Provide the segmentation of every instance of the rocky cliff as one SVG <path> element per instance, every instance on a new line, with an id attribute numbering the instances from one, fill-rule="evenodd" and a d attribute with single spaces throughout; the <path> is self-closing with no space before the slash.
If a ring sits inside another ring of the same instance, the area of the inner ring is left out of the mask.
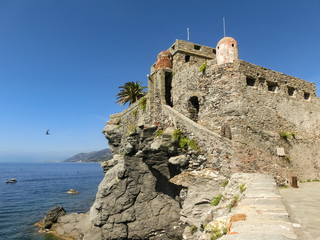
<path id="1" fill-rule="evenodd" d="M 110 121 L 102 131 L 109 141 L 110 147 L 114 151 L 113 159 L 102 164 L 105 175 L 99 186 L 95 201 L 88 214 L 69 214 L 61 217 L 54 223 L 49 231 L 61 237 L 68 237 L 74 239 L 179 239 L 185 238 L 190 239 L 197 239 L 203 232 L 203 226 L 218 216 L 227 213 L 225 206 L 216 217 L 210 211 L 212 199 L 224 190 L 220 185 L 226 178 L 220 174 L 210 164 L 206 168 L 202 163 L 207 157 L 206 152 L 193 141 L 184 136 L 181 132 L 169 126 L 163 129 L 157 126 L 140 125 L 134 128 L 121 128 L 117 121 Z M 225 202 L 231 201 L 232 197 L 226 197 Z M 198 171 L 192 171 L 195 167 Z"/>

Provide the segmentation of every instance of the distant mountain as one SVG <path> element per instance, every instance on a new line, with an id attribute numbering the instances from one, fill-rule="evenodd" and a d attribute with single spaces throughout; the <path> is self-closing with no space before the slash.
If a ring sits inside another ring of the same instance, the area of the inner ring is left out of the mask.
<path id="1" fill-rule="evenodd" d="M 87 153 L 80 153 L 73 156 L 72 157 L 65 160 L 63 161 L 66 162 L 100 162 L 109 160 L 112 158 L 112 154 L 110 149 L 106 149 L 99 151 L 95 151 Z"/>

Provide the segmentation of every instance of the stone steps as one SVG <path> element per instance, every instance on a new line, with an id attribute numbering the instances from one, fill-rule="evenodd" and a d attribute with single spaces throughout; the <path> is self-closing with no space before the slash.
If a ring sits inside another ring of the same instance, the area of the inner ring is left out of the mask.
<path id="1" fill-rule="evenodd" d="M 261 174 L 256 174 L 254 180 L 246 186 L 247 189 L 244 197 L 236 207 L 232 209 L 232 214 L 246 214 L 247 219 L 244 221 L 233 222 L 231 226 L 231 232 L 236 232 L 237 234 L 223 236 L 221 240 L 249 240 L 253 239 L 260 240 L 268 239 L 277 240 L 297 239 L 297 238 L 294 232 L 292 224 L 288 217 L 289 216 L 283 203 L 275 182 L 272 176 Z"/>

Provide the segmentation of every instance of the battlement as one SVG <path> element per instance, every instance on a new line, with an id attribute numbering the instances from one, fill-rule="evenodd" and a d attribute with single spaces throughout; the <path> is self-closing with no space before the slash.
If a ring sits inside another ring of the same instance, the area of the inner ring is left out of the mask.
<path id="1" fill-rule="evenodd" d="M 214 48 L 186 41 L 180 40 L 177 39 L 166 52 L 168 52 L 172 55 L 173 61 L 174 62 L 176 66 L 183 62 L 190 62 L 195 63 L 200 62 L 201 65 L 204 60 L 209 60 L 216 59 L 216 49 Z M 155 64 L 151 66 L 150 75 L 153 75 L 156 70 L 156 64 Z"/>
<path id="2" fill-rule="evenodd" d="M 214 48 L 198 44 L 193 43 L 191 42 L 180 40 L 177 39 L 174 43 L 168 50 L 173 56 L 178 52 L 181 52 L 206 58 L 211 59 L 215 58 L 216 56 L 216 49 Z"/>
<path id="3" fill-rule="evenodd" d="M 248 87 L 254 90 L 260 90 L 265 92 L 279 94 L 284 96 L 288 96 L 290 100 L 301 100 L 301 99 L 309 101 L 313 99 L 317 99 L 316 92 L 315 84 L 301 79 L 278 72 L 244 61 L 238 60 L 239 65 L 237 71 L 245 75 L 245 82 Z"/>

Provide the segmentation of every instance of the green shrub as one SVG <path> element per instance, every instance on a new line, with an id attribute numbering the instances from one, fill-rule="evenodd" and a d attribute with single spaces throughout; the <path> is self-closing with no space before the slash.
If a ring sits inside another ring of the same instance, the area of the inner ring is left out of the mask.
<path id="1" fill-rule="evenodd" d="M 122 121 L 120 117 L 118 120 L 117 118 L 117 123 L 116 123 L 118 130 L 121 126 Z"/>
<path id="2" fill-rule="evenodd" d="M 175 129 L 173 132 L 173 137 L 175 141 L 179 141 L 182 134 L 181 133 L 179 129 Z"/>
<path id="3" fill-rule="evenodd" d="M 227 207 L 229 210 L 230 211 L 232 211 L 230 210 L 238 204 L 239 196 L 240 195 L 235 195 L 232 199 L 230 203 Z"/>
<path id="4" fill-rule="evenodd" d="M 135 132 L 136 126 L 132 125 L 131 126 L 130 124 L 128 131 L 127 130 L 127 135 L 130 135 L 134 130 Z"/>
<path id="5" fill-rule="evenodd" d="M 197 227 L 194 225 L 193 224 L 190 228 L 190 232 L 192 236 L 197 230 Z"/>
<path id="6" fill-rule="evenodd" d="M 241 193 L 242 193 L 247 189 L 245 187 L 246 183 L 243 183 L 243 184 L 239 186 L 240 192 Z"/>
<path id="7" fill-rule="evenodd" d="M 230 180 L 226 179 L 219 185 L 222 187 L 226 187 L 228 185 L 229 181 Z"/>
<path id="8" fill-rule="evenodd" d="M 203 224 L 202 226 L 201 224 L 201 228 L 202 230 L 206 230 L 207 224 Z"/>
<path id="9" fill-rule="evenodd" d="M 202 72 L 204 74 L 205 71 L 207 66 L 207 62 L 206 61 L 204 62 L 203 63 L 200 68 L 200 72 Z"/>
<path id="10" fill-rule="evenodd" d="M 214 198 L 213 199 L 210 203 L 211 206 L 217 206 L 220 202 L 223 196 L 224 195 L 220 194 L 216 197 Z"/>
<path id="11" fill-rule="evenodd" d="M 138 109 L 134 109 L 136 110 L 132 111 L 132 115 L 135 116 L 137 115 L 138 111 Z"/>
<path id="12" fill-rule="evenodd" d="M 147 99 L 148 98 L 144 97 L 140 99 L 138 103 L 138 105 L 141 110 L 145 110 L 146 108 L 147 103 Z"/>
<path id="13" fill-rule="evenodd" d="M 175 129 L 172 136 L 174 140 L 178 142 L 180 147 L 186 149 L 184 148 L 190 147 L 191 149 L 198 150 L 199 148 L 199 147 L 194 139 L 189 139 L 183 135 L 179 129 Z"/>
<path id="14" fill-rule="evenodd" d="M 311 182 L 311 179 L 308 179 L 307 182 Z"/>
<path id="15" fill-rule="evenodd" d="M 191 139 L 190 141 L 189 139 L 188 145 L 191 149 L 196 150 L 200 149 L 199 148 L 199 147 L 195 140 Z"/>
<path id="16" fill-rule="evenodd" d="M 225 232 L 224 234 L 224 230 L 219 229 L 221 228 L 216 227 L 212 229 L 212 234 L 211 232 L 210 240 L 215 240 L 222 237 L 222 236 L 226 234 Z"/>
<path id="17" fill-rule="evenodd" d="M 290 164 L 291 162 L 291 157 L 288 155 L 285 156 L 286 161 Z"/>
<path id="18" fill-rule="evenodd" d="M 316 182 L 320 182 L 320 180 L 318 179 L 314 179 L 311 181 Z"/>
<path id="19" fill-rule="evenodd" d="M 297 132 L 293 131 L 292 130 L 291 135 L 294 139 L 296 137 L 296 133 Z"/>
<path id="20" fill-rule="evenodd" d="M 285 131 L 284 131 L 280 133 L 280 136 L 284 139 L 289 139 L 291 135 L 289 135 L 291 134 Z"/>
<path id="21" fill-rule="evenodd" d="M 179 145 L 181 148 L 185 148 L 188 147 L 188 139 L 182 135 L 181 136 L 179 141 Z"/>
<path id="22" fill-rule="evenodd" d="M 164 131 L 162 129 L 158 129 L 154 134 L 157 138 L 158 137 L 162 136 Z"/>

